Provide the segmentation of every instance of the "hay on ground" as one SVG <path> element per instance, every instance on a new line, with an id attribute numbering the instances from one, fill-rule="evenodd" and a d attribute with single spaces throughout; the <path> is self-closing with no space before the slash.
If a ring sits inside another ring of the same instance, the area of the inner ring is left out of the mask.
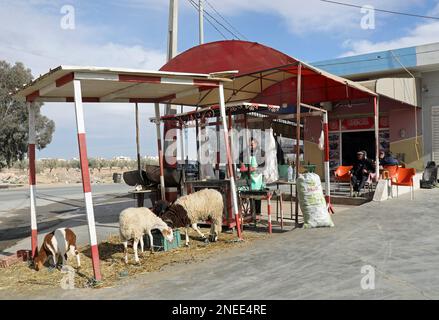
<path id="1" fill-rule="evenodd" d="M 135 275 L 162 271 L 164 267 L 175 264 L 199 262 L 222 251 L 237 247 L 243 247 L 249 245 L 252 241 L 266 237 L 267 233 L 245 232 L 243 234 L 245 240 L 241 242 L 236 241 L 236 234 L 222 232 L 218 242 L 206 244 L 200 240 L 195 232 L 190 230 L 190 247 L 184 247 L 184 240 L 182 240 L 183 246 L 177 249 L 165 252 L 156 252 L 152 255 L 146 247 L 144 254 L 139 254 L 140 264 L 134 262 L 133 250 L 129 247 L 129 263 L 125 264 L 123 260 L 123 248 L 118 235 L 111 236 L 105 241 L 99 244 L 100 266 L 103 280 L 99 283 L 94 283 L 90 247 L 79 248 L 81 259 L 81 269 L 76 269 L 75 257 L 69 257 L 67 264 L 75 268 L 74 287 L 78 288 L 97 287 L 97 288 L 114 286 L 119 281 Z M 10 290 L 20 292 L 24 290 L 33 290 L 45 288 L 59 288 L 63 279 L 66 279 L 67 273 L 61 270 L 47 266 L 38 272 L 34 270 L 28 262 L 22 262 L 0 271 L 0 292 Z M 208 234 L 209 229 L 201 228 L 204 234 Z"/>

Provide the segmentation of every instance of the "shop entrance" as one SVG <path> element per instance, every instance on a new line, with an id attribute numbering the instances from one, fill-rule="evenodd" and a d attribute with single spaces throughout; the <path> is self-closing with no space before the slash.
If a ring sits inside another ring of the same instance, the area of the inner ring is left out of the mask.
<path id="1" fill-rule="evenodd" d="M 356 153 L 361 150 L 366 150 L 368 159 L 374 160 L 376 152 L 375 151 L 375 131 L 362 131 L 360 132 L 350 132 L 342 133 L 342 161 L 343 165 L 352 165 L 356 159 Z"/>

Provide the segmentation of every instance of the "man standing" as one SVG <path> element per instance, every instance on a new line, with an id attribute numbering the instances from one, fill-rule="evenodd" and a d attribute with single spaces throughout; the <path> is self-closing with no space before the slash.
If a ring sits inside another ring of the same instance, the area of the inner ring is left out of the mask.
<path id="1" fill-rule="evenodd" d="M 360 195 L 360 191 L 364 186 L 369 177 L 370 174 L 373 170 L 373 166 L 371 162 L 367 159 L 364 151 L 358 151 L 357 154 L 357 159 L 354 164 L 351 170 L 351 181 L 353 188 L 354 193 L 354 197 Z"/>
<path id="2" fill-rule="evenodd" d="M 257 142 L 254 138 L 250 138 L 250 152 L 249 163 L 247 167 L 241 162 L 240 169 L 241 173 L 247 173 L 247 177 L 248 183 L 250 190 L 254 191 L 258 191 L 264 189 L 263 177 L 262 173 L 258 169 L 259 165 L 256 156 L 257 152 L 256 151 L 258 146 Z M 255 200 L 255 210 L 257 215 L 261 213 L 261 200 Z"/>

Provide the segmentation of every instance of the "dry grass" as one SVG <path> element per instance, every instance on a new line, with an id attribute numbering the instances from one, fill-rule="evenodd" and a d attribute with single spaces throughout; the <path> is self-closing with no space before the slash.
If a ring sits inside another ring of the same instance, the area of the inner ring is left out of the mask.
<path id="1" fill-rule="evenodd" d="M 190 234 L 190 247 L 182 247 L 166 252 L 156 252 L 152 254 L 147 250 L 140 258 L 140 264 L 135 264 L 132 249 L 129 247 L 129 264 L 124 264 L 123 259 L 123 247 L 120 243 L 118 236 L 112 236 L 99 245 L 100 264 L 103 281 L 97 284 L 93 282 L 93 275 L 90 251 L 89 247 L 80 248 L 81 262 L 81 269 L 75 271 L 75 288 L 93 287 L 98 288 L 114 286 L 119 280 L 136 275 L 162 271 L 164 267 L 175 264 L 199 262 L 224 250 L 237 247 L 245 247 L 255 240 L 265 238 L 267 233 L 247 232 L 243 234 L 245 241 L 241 242 L 236 242 L 236 234 L 222 233 L 218 242 L 206 244 L 200 241 L 192 230 Z M 67 275 L 57 269 L 53 269 L 46 267 L 38 272 L 32 269 L 28 263 L 20 263 L 5 269 L 0 269 L 0 292 L 6 290 L 18 291 L 60 287 L 61 280 Z M 76 267 L 74 257 L 69 257 L 68 265 Z M 202 229 L 202 233 L 208 234 L 208 229 Z"/>

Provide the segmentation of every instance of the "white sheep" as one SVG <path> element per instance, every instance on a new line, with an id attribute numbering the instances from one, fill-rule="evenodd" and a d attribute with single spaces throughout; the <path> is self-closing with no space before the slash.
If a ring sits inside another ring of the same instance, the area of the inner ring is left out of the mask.
<path id="1" fill-rule="evenodd" d="M 173 233 L 172 228 L 168 227 L 166 223 L 162 219 L 157 216 L 150 210 L 147 208 L 142 207 L 138 208 L 128 208 L 122 211 L 119 216 L 120 236 L 124 246 L 125 259 L 125 263 L 128 263 L 128 253 L 127 249 L 128 245 L 128 240 L 133 239 L 133 246 L 136 264 L 139 262 L 137 248 L 140 241 L 141 250 L 142 254 L 144 250 L 144 245 L 143 238 L 144 234 L 148 234 L 150 241 L 150 248 L 153 253 L 153 238 L 151 230 L 155 229 L 159 229 L 165 239 L 171 243 L 173 240 Z"/>
<path id="2" fill-rule="evenodd" d="M 222 195 L 219 191 L 212 189 L 203 189 L 203 190 L 181 197 L 175 201 L 172 205 L 167 208 L 164 213 L 159 214 L 162 219 L 174 228 L 185 227 L 186 240 L 184 241 L 187 247 L 189 244 L 188 229 L 190 225 L 202 238 L 207 240 L 204 234 L 198 229 L 197 222 L 211 220 L 210 241 L 217 241 L 219 233 L 221 233 L 223 216 L 224 204 Z"/>

